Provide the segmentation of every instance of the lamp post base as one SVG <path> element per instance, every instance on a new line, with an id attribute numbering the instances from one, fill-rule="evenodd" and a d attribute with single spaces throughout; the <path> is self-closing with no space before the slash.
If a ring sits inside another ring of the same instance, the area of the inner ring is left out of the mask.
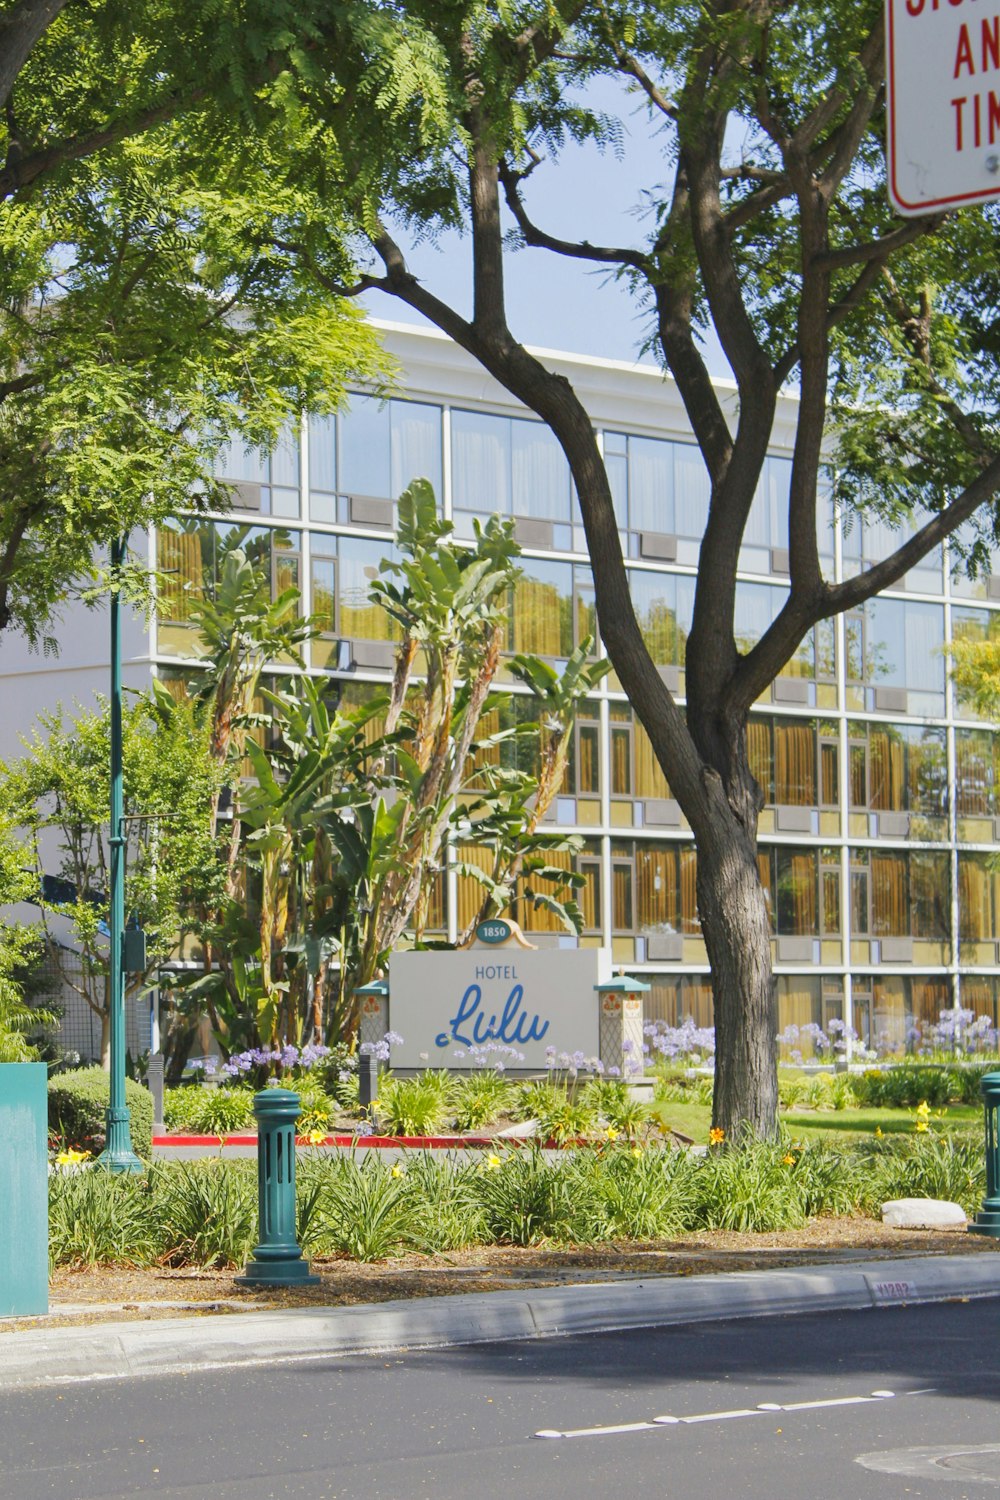
<path id="1" fill-rule="evenodd" d="M 111 1106 L 106 1113 L 106 1146 L 97 1159 L 97 1164 L 114 1173 L 141 1173 L 146 1171 L 146 1166 L 132 1149 L 130 1122 L 130 1112 L 127 1108 Z"/>
<path id="2" fill-rule="evenodd" d="M 311 1273 L 309 1261 L 302 1258 L 292 1260 L 271 1262 L 250 1261 L 241 1275 L 234 1278 L 237 1285 L 246 1286 L 259 1286 L 320 1285 L 321 1279 L 318 1275 Z"/>
<path id="3" fill-rule="evenodd" d="M 975 1221 L 967 1224 L 967 1232 L 979 1234 L 1000 1239 L 1000 1209 L 984 1209 L 976 1217 Z"/>

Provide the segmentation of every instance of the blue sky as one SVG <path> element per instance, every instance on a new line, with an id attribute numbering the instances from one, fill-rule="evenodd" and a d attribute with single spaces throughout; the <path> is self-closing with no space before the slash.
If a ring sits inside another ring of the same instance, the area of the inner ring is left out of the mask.
<path id="1" fill-rule="evenodd" d="M 648 229 L 642 215 L 645 194 L 671 179 L 670 138 L 660 131 L 640 99 L 609 81 L 590 91 L 591 102 L 610 111 L 620 109 L 626 133 L 620 158 L 591 144 L 566 146 L 557 164 L 543 163 L 524 187 L 529 214 L 541 229 L 566 238 L 615 245 L 642 245 Z M 505 275 L 511 331 L 523 342 L 571 352 L 625 360 L 636 359 L 648 322 L 624 286 L 615 283 L 607 268 L 561 257 L 544 250 L 524 249 L 507 255 Z M 461 236 L 449 232 L 436 244 L 407 245 L 407 262 L 429 289 L 467 313 L 471 310 L 470 246 Z M 401 321 L 423 321 L 404 305 L 373 293 L 365 302 L 374 315 Z M 728 373 L 717 350 L 710 361 L 714 373 Z"/>

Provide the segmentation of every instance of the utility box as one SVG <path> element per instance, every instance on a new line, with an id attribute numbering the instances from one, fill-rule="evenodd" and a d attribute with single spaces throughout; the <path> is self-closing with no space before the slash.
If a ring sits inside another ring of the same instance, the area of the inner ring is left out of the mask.
<path id="1" fill-rule="evenodd" d="M 0 1317 L 48 1313 L 48 1243 L 47 1066 L 43 1063 L 0 1063 Z"/>

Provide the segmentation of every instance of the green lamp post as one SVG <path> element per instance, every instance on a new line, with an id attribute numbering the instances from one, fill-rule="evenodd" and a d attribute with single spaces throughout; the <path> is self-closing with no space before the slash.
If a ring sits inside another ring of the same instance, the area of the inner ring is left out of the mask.
<path id="1" fill-rule="evenodd" d="M 145 1171 L 143 1164 L 132 1148 L 130 1111 L 125 1098 L 124 928 L 125 832 L 123 794 L 120 573 L 126 550 L 125 537 L 114 541 L 111 550 L 112 586 L 110 601 L 111 664 L 110 749 L 110 891 L 109 914 L 110 1016 L 110 1075 L 109 1104 L 106 1113 L 106 1145 L 97 1162 L 114 1173 Z"/>

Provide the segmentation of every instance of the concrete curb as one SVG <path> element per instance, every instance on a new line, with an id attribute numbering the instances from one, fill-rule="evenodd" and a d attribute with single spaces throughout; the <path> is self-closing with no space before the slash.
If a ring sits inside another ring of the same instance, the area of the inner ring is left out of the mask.
<path id="1" fill-rule="evenodd" d="M 333 1360 L 351 1355 L 564 1336 L 740 1318 L 865 1309 L 886 1305 L 1000 1296 L 1000 1263 L 992 1257 L 955 1255 L 796 1269 L 653 1279 L 533 1290 L 474 1293 L 364 1305 L 100 1324 L 56 1330 L 31 1329 L 0 1335 L 0 1390 L 299 1361 Z"/>

